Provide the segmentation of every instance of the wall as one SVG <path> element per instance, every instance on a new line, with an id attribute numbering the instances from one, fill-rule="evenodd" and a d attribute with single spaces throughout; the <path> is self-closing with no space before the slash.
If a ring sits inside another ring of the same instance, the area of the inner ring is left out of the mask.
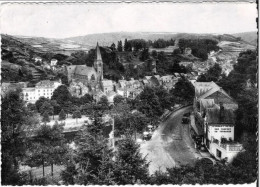
<path id="1" fill-rule="evenodd" d="M 234 126 L 213 126 L 209 125 L 208 131 L 209 129 L 208 137 L 206 137 L 210 140 L 212 140 L 212 136 L 214 139 L 218 139 L 220 141 L 222 136 L 228 140 L 230 137 L 233 141 L 234 139 Z M 226 132 L 227 131 L 229 132 Z"/>
<path id="2" fill-rule="evenodd" d="M 210 150 L 209 150 L 212 155 L 214 155 L 215 158 L 219 160 L 223 159 L 227 157 L 227 162 L 229 162 L 229 163 L 233 161 L 233 160 L 237 155 L 240 151 L 229 151 L 229 148 L 225 149 L 219 146 L 219 145 L 215 143 L 211 143 L 210 146 Z M 217 150 L 221 151 L 221 157 L 218 157 L 217 154 Z"/>

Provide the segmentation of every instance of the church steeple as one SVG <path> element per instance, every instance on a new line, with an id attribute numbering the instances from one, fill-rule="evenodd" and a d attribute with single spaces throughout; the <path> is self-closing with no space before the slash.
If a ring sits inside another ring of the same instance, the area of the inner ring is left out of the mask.
<path id="1" fill-rule="evenodd" d="M 103 80 L 103 63 L 101 54 L 98 42 L 97 41 L 96 52 L 96 58 L 94 62 L 94 67 L 97 73 L 97 77 L 99 81 Z"/>

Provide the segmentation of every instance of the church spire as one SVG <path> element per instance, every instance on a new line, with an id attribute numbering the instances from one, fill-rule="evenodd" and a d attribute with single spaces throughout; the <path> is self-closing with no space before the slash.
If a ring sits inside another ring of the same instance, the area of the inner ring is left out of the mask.
<path id="1" fill-rule="evenodd" d="M 96 58 L 94 62 L 94 67 L 97 73 L 97 76 L 99 81 L 103 80 L 103 63 L 101 54 L 100 49 L 98 42 L 97 41 L 96 52 Z"/>
<path id="2" fill-rule="evenodd" d="M 100 61 L 98 60 L 102 61 L 101 53 L 100 50 L 98 42 L 97 43 L 96 51 L 97 57 L 97 61 Z"/>

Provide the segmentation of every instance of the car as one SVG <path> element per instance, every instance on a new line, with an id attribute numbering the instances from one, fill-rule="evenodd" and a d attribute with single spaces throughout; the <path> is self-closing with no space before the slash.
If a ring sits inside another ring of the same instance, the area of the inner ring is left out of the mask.
<path id="1" fill-rule="evenodd" d="M 185 117 L 189 117 L 190 116 L 190 112 L 186 113 L 182 116 Z"/>
<path id="2" fill-rule="evenodd" d="M 190 121 L 190 119 L 186 117 L 183 117 L 182 120 L 182 124 L 188 124 Z"/>

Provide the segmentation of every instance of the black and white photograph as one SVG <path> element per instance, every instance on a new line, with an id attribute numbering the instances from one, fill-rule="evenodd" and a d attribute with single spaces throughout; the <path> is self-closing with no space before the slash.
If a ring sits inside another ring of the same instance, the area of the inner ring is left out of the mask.
<path id="1" fill-rule="evenodd" d="M 1 185 L 21 186 L 26 185 L 116 185 L 221 185 L 234 184 L 246 186 L 256 186 L 258 177 L 258 15 L 257 3 L 253 1 L 211 2 L 200 1 L 188 2 L 36 2 L 7 2 L 0 3 L 1 57 Z"/>

